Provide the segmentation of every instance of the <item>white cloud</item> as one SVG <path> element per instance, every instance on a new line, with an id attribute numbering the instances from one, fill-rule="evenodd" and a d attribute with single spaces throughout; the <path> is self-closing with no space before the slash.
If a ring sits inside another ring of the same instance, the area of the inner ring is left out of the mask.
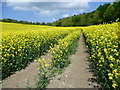
<path id="1" fill-rule="evenodd" d="M 70 16 L 68 15 L 70 14 L 65 14 L 61 16 L 65 18 Z"/>
<path id="2" fill-rule="evenodd" d="M 73 13 L 73 15 L 77 15 L 77 13 Z"/>
<path id="3" fill-rule="evenodd" d="M 53 17 L 52 21 L 56 21 L 55 17 L 54 19 Z"/>
<path id="4" fill-rule="evenodd" d="M 40 11 L 34 12 L 35 15 L 42 16 L 50 16 L 55 15 L 53 14 L 60 12 L 57 10 L 52 10 L 54 11 L 46 10 L 42 10 Z"/>
<path id="5" fill-rule="evenodd" d="M 79 13 L 83 13 L 84 11 L 84 9 L 80 9 L 79 12 Z"/>
<path id="6" fill-rule="evenodd" d="M 80 9 L 79 10 L 88 8 L 89 6 L 88 2 L 91 0 L 86 0 L 83 2 L 74 2 L 76 1 L 68 2 L 32 2 L 33 0 L 25 0 L 28 2 L 16 2 L 16 0 L 6 0 L 7 6 L 9 6 L 16 10 L 30 11 L 34 11 L 35 13 L 33 14 L 38 15 L 47 15 L 45 16 L 53 15 L 57 14 L 62 11 L 76 10 Z M 34 0 L 36 1 L 44 1 L 42 0 Z M 17 0 L 20 1 L 26 1 L 24 0 Z M 48 0 L 44 0 L 46 1 Z M 66 0 L 62 0 L 64 1 Z M 12 1 L 14 2 L 11 2 Z"/>
<path id="7" fill-rule="evenodd" d="M 73 0 L 75 1 L 71 0 L 0 0 L 3 2 L 114 2 L 116 0 Z M 119 1 L 120 1 L 120 0 L 117 0 Z"/>
<path id="8" fill-rule="evenodd" d="M 73 0 L 75 1 L 71 0 L 3 0 L 1 1 L 8 2 L 82 2 L 95 1 L 93 0 Z M 102 0 L 102 1 L 103 1 L 104 0 Z"/>

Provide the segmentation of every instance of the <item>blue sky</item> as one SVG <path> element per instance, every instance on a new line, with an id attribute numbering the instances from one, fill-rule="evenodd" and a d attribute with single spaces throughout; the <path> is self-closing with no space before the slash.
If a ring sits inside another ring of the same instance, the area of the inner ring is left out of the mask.
<path id="1" fill-rule="evenodd" d="M 109 2 L 89 2 L 89 0 L 85 1 L 87 2 L 2 2 L 2 17 L 5 18 L 10 18 L 18 20 L 23 20 L 35 22 L 52 22 L 61 18 L 67 17 L 71 16 L 75 14 L 79 14 L 93 11 L 94 10 L 100 6 L 98 5 L 102 5 Z"/>

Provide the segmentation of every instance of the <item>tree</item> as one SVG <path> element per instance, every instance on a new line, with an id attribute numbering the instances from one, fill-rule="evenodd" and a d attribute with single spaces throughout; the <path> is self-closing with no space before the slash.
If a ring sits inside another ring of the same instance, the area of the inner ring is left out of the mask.
<path id="1" fill-rule="evenodd" d="M 41 25 L 46 25 L 45 22 L 42 22 Z"/>
<path id="2" fill-rule="evenodd" d="M 110 5 L 107 9 L 105 13 L 104 14 L 104 21 L 107 22 L 113 21 L 115 16 L 114 17 L 115 11 L 115 9 L 113 5 Z"/>
<path id="3" fill-rule="evenodd" d="M 38 22 L 34 23 L 37 25 L 40 25 L 40 23 Z"/>
<path id="4" fill-rule="evenodd" d="M 118 2 L 114 2 L 113 5 L 115 9 L 114 18 L 115 21 L 117 18 L 120 18 L 120 1 Z"/>
<path id="5" fill-rule="evenodd" d="M 103 15 L 106 11 L 106 10 L 110 5 L 110 3 L 106 3 L 108 4 L 100 5 L 97 9 L 99 12 L 99 16 L 102 20 L 103 17 Z"/>
<path id="6" fill-rule="evenodd" d="M 61 21 L 58 21 L 56 24 L 56 26 L 61 26 Z"/>

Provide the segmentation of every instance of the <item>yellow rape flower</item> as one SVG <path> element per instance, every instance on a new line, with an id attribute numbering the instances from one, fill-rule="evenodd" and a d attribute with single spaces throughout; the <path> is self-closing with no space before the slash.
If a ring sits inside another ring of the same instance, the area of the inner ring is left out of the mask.
<path id="1" fill-rule="evenodd" d="M 43 76 L 45 73 L 42 73 Z"/>
<path id="2" fill-rule="evenodd" d="M 50 65 L 49 64 L 45 64 L 46 67 Z"/>
<path id="3" fill-rule="evenodd" d="M 113 76 L 113 74 L 112 73 L 108 73 L 108 76 Z"/>
<path id="4" fill-rule="evenodd" d="M 9 64 L 12 65 L 12 63 Z"/>
<path id="5" fill-rule="evenodd" d="M 118 86 L 118 85 L 114 83 L 113 85 L 112 83 L 112 87 L 115 88 Z"/>
<path id="6" fill-rule="evenodd" d="M 37 69 L 40 70 L 39 66 Z"/>
<path id="7" fill-rule="evenodd" d="M 111 73 L 116 73 L 117 71 L 117 69 L 115 69 L 111 71 L 113 72 Z"/>
<path id="8" fill-rule="evenodd" d="M 114 78 L 110 76 L 109 78 L 110 80 Z"/>
<path id="9" fill-rule="evenodd" d="M 111 64 L 109 65 L 111 69 L 114 65 L 112 64 Z"/>

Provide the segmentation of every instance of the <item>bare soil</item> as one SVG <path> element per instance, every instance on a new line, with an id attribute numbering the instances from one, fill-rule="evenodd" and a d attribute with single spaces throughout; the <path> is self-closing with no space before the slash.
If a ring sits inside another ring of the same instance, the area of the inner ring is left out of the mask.
<path id="1" fill-rule="evenodd" d="M 87 51 L 87 48 L 85 46 L 85 41 L 82 33 L 79 42 L 78 40 L 78 45 L 77 52 L 69 57 L 71 61 L 71 63 L 63 72 L 63 73 L 54 77 L 52 81 L 51 79 L 49 86 L 48 84 L 47 88 L 92 88 L 97 85 L 96 83 L 89 81 L 94 78 L 95 77 L 93 77 L 91 72 L 89 72 L 89 63 L 87 57 L 88 59 L 89 55 L 86 51 Z M 35 83 L 38 78 L 37 75 L 38 77 L 39 70 L 38 72 L 37 67 L 38 63 L 36 62 L 32 62 L 29 66 L 22 70 L 18 72 L 17 72 L 6 79 L 2 81 L 2 88 L 26 88 L 26 86 L 28 86 L 35 87 L 36 85 Z M 50 55 L 48 52 L 47 54 L 41 57 L 42 58 L 47 59 L 51 59 Z"/>
<path id="2" fill-rule="evenodd" d="M 3 80 L 2 84 L 2 88 L 26 88 L 26 86 L 32 87 L 32 88 L 36 87 L 36 82 L 38 79 L 38 74 L 39 72 L 37 68 L 38 64 L 38 62 L 32 62 L 29 66 L 22 70 L 18 72 L 17 72 L 4 80 Z M 50 56 L 48 52 L 46 55 L 41 56 L 41 58 L 48 59 L 50 59 Z"/>
<path id="3" fill-rule="evenodd" d="M 64 70 L 62 74 L 58 75 L 55 77 L 54 78 L 54 79 L 50 81 L 50 83 L 47 88 L 93 88 L 97 86 L 96 82 L 92 82 L 94 81 L 91 82 L 92 79 L 94 79 L 94 78 L 91 72 L 89 72 L 89 64 L 88 60 L 89 54 L 85 51 L 87 51 L 87 49 L 85 45 L 85 41 L 82 33 L 79 42 L 78 40 L 78 45 L 77 52 L 69 57 L 70 61 L 71 59 L 71 64 Z"/>

